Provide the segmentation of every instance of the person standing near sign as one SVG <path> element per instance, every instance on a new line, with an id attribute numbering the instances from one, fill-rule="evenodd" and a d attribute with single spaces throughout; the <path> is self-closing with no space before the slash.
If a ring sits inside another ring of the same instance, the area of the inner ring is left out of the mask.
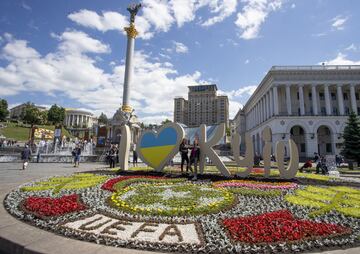
<path id="1" fill-rule="evenodd" d="M 31 151 L 28 144 L 26 144 L 24 149 L 21 153 L 21 158 L 23 162 L 23 166 L 22 169 L 25 170 L 28 165 L 31 155 Z"/>
<path id="2" fill-rule="evenodd" d="M 138 166 L 138 155 L 136 149 L 136 143 L 134 143 L 133 146 L 133 167 Z"/>
<path id="3" fill-rule="evenodd" d="M 196 140 L 195 138 L 193 145 L 191 149 L 190 156 L 190 165 L 189 167 L 191 171 L 191 165 L 194 164 L 194 168 L 193 173 L 194 171 L 194 177 L 191 179 L 195 181 L 197 180 L 197 166 L 200 159 L 200 149 L 197 138 Z"/>
<path id="4" fill-rule="evenodd" d="M 189 165 L 188 148 L 189 148 L 187 144 L 187 140 L 184 138 L 181 143 L 179 147 L 179 149 L 181 156 L 181 172 L 183 175 L 183 167 L 185 161 L 186 163 L 186 171 L 187 173 L 189 169 Z"/>

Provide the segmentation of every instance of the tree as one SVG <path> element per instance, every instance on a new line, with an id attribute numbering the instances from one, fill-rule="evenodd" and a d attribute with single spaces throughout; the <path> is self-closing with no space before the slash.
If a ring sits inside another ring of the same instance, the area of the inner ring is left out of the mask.
<path id="1" fill-rule="evenodd" d="M 107 117 L 104 113 L 101 113 L 98 119 L 98 123 L 101 124 L 107 125 L 109 121 Z"/>
<path id="2" fill-rule="evenodd" d="M 1 99 L 0 102 L 0 121 L 6 120 L 5 119 L 9 113 L 8 108 L 8 104 L 6 100 L 5 99 Z"/>
<path id="3" fill-rule="evenodd" d="M 341 153 L 344 157 L 348 159 L 353 160 L 360 162 L 360 125 L 356 115 L 353 111 L 349 116 L 348 121 L 344 130 L 343 136 L 344 140 L 343 147 Z"/>
<path id="4" fill-rule="evenodd" d="M 163 125 L 167 123 L 172 122 L 171 120 L 167 119 L 166 119 L 160 123 L 162 124 L 160 125 Z"/>
<path id="5" fill-rule="evenodd" d="M 33 140 L 32 134 L 34 125 L 43 123 L 42 122 L 42 119 L 40 110 L 33 104 L 29 103 L 27 103 L 26 106 L 23 111 L 21 117 L 24 122 L 31 125 L 31 127 L 29 131 L 29 138 L 32 142 Z"/>
<path id="6" fill-rule="evenodd" d="M 58 106 L 55 104 L 53 105 L 52 105 L 47 114 L 47 120 L 53 124 L 55 125 L 59 125 L 59 124 L 63 123 L 63 122 L 65 118 L 65 109 L 62 107 Z"/>
<path id="7" fill-rule="evenodd" d="M 41 123 L 39 124 L 46 125 L 48 122 L 48 111 L 45 110 L 45 111 L 40 112 Z"/>

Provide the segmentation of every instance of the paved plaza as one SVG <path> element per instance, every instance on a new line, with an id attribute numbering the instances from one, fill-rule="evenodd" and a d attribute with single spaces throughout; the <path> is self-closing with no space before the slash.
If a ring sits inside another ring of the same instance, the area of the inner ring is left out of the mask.
<path id="1" fill-rule="evenodd" d="M 96 254 L 115 253 L 152 253 L 154 252 L 143 251 L 131 249 L 117 248 L 66 238 L 44 230 L 39 229 L 14 218 L 4 208 L 1 204 L 0 211 L 0 253 L 22 253 L 26 254 L 35 253 L 53 253 L 57 254 L 64 253 L 92 253 Z M 22 167 L 20 163 L 2 163 L 0 166 L 0 196 L 2 201 L 8 192 L 16 188 L 20 185 L 40 178 L 58 175 L 68 174 L 92 170 L 98 170 L 105 169 L 105 165 L 98 163 L 93 163 L 81 164 L 79 168 L 74 168 L 71 164 L 43 163 L 37 164 L 31 163 L 26 171 L 18 170 Z M 341 253 L 355 254 L 360 252 L 360 248 L 351 248 L 353 249 L 328 251 L 322 253 L 330 253 L 334 254 Z"/>

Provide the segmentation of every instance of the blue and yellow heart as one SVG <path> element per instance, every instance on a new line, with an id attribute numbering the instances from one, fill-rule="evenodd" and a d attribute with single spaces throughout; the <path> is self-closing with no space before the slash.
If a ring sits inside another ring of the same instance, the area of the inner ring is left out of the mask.
<path id="1" fill-rule="evenodd" d="M 150 132 L 144 133 L 140 142 L 140 151 L 142 155 L 146 161 L 150 166 L 154 168 L 158 168 L 164 160 L 166 160 L 168 156 L 174 149 L 178 149 L 177 145 L 178 139 L 178 135 L 176 129 L 171 127 L 167 127 L 162 130 L 156 137 L 156 133 Z"/>

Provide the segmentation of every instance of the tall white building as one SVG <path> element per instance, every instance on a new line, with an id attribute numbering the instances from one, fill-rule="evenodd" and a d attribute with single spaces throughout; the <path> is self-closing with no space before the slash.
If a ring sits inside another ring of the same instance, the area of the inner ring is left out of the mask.
<path id="1" fill-rule="evenodd" d="M 319 65 L 321 66 L 275 66 L 271 68 L 253 94 L 237 115 L 238 118 L 242 117 L 243 119 L 234 119 L 235 122 L 246 121 L 243 125 L 239 124 L 237 130 L 244 137 L 244 133 L 250 133 L 257 153 L 261 154 L 263 144 L 261 133 L 265 126 L 270 126 L 272 134 L 273 151 L 276 141 L 286 141 L 291 137 L 296 143 L 301 157 L 313 157 L 316 151 L 322 155 L 329 154 L 339 154 L 343 140 L 342 136 L 348 116 L 351 110 L 360 115 L 360 66 L 353 65 L 341 66 Z"/>

